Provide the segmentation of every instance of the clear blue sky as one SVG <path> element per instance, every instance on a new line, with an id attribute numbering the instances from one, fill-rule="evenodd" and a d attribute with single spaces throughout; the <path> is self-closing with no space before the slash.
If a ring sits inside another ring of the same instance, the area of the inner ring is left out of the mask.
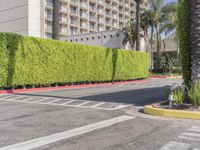
<path id="1" fill-rule="evenodd" d="M 173 2 L 177 2 L 177 0 L 163 0 L 166 2 L 164 3 Z"/>

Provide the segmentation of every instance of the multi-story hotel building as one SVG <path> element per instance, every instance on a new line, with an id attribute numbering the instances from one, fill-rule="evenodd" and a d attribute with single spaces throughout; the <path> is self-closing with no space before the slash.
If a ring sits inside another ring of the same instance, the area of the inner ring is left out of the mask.
<path id="1" fill-rule="evenodd" d="M 61 38 L 71 35 L 100 31 L 116 29 L 119 29 L 123 27 L 127 21 L 134 21 L 136 11 L 135 0 L 60 0 L 60 11 L 59 18 L 60 34 Z M 0 0 L 0 32 L 13 32 L 31 36 L 52 38 L 52 32 L 53 10 L 54 8 L 53 4 L 53 0 Z M 146 4 L 142 5 L 142 9 L 145 9 Z"/>

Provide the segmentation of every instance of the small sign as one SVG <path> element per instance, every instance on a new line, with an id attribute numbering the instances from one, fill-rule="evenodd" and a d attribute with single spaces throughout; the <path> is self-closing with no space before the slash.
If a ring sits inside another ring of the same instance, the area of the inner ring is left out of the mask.
<path id="1" fill-rule="evenodd" d="M 169 101 L 173 101 L 173 95 L 171 93 L 169 96 Z"/>

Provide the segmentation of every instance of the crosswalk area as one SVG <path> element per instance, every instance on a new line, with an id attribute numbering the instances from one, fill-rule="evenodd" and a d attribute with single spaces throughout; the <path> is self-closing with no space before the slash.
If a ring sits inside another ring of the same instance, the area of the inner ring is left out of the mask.
<path id="1" fill-rule="evenodd" d="M 194 126 L 190 128 L 186 131 L 188 132 L 180 133 L 182 134 L 178 135 L 178 139 L 182 141 L 181 142 L 173 141 L 170 142 L 165 145 L 160 149 L 163 150 L 200 150 L 200 133 L 200 127 L 198 127 Z M 194 146 L 192 144 L 193 143 L 199 143 L 199 144 L 198 144 Z M 197 146 L 199 147 L 194 147 Z"/>
<path id="2" fill-rule="evenodd" d="M 132 105 L 129 105 L 121 103 L 108 102 L 94 101 L 90 101 L 77 99 L 71 98 L 59 98 L 40 96 L 33 96 L 25 95 L 7 94 L 2 94 L 4 95 L 0 95 L 0 101 L 18 102 L 21 103 L 39 104 L 50 105 L 65 106 L 69 107 L 84 108 L 98 109 L 109 110 L 116 110 L 124 108 L 131 106 Z"/>

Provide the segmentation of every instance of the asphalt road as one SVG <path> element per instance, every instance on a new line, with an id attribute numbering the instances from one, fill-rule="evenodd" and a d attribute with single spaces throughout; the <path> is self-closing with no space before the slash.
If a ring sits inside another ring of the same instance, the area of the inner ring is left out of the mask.
<path id="1" fill-rule="evenodd" d="M 200 121 L 196 120 L 191 120 L 166 118 L 151 116 L 142 113 L 142 109 L 144 105 L 167 99 L 163 96 L 165 89 L 175 82 L 181 83 L 181 79 L 152 79 L 145 83 L 136 83 L 120 85 L 112 85 L 100 87 L 95 87 L 75 89 L 58 90 L 42 92 L 36 92 L 4 95 L 0 95 L 0 150 L 23 150 L 27 149 L 48 150 L 161 150 L 185 150 L 200 149 Z"/>

